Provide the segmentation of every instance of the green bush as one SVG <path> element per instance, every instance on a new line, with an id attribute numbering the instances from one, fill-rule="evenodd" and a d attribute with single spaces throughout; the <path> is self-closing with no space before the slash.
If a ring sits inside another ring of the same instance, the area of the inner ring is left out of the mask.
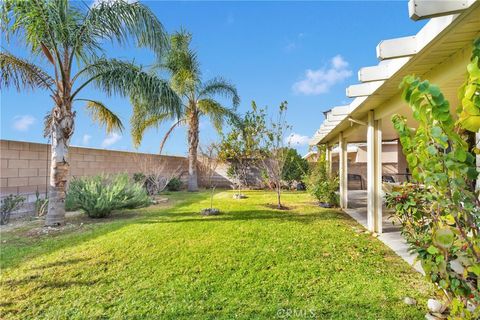
<path id="1" fill-rule="evenodd" d="M 168 182 L 167 186 L 167 190 L 170 191 L 180 191 L 182 187 L 182 181 L 178 178 L 173 178 Z"/>
<path id="2" fill-rule="evenodd" d="M 70 195 L 70 191 L 68 191 L 65 200 L 65 210 L 68 211 L 76 211 L 80 209 L 76 202 L 74 202 L 75 199 L 71 196 Z M 71 185 L 73 182 L 73 181 L 69 184 Z"/>
<path id="3" fill-rule="evenodd" d="M 109 177 L 101 175 L 92 177 L 80 178 L 75 178 L 70 184 L 66 201 L 69 205 L 69 207 L 83 210 L 90 218 L 100 218 L 107 217 L 113 210 L 122 209 L 129 209 L 141 207 L 149 205 L 151 201 L 145 190 L 141 184 L 131 181 L 126 173 Z"/>
<path id="4" fill-rule="evenodd" d="M 307 191 L 315 197 L 316 197 L 319 202 L 326 205 L 337 207 L 339 204 L 339 197 L 337 193 L 339 186 L 338 182 L 338 178 L 331 175 L 328 170 L 327 163 L 325 156 L 325 152 L 321 152 L 319 149 L 320 155 L 319 159 L 317 162 L 304 179 L 306 183 Z"/>
<path id="5" fill-rule="evenodd" d="M 132 178 L 134 182 L 139 183 L 144 183 L 147 178 L 145 174 L 141 172 L 136 172 L 138 173 L 134 173 Z"/>
<path id="6" fill-rule="evenodd" d="M 286 158 L 282 170 L 282 179 L 287 182 L 291 186 L 295 182 L 300 182 L 304 176 L 308 173 L 308 162 L 300 156 L 296 149 L 289 148 L 287 152 Z"/>

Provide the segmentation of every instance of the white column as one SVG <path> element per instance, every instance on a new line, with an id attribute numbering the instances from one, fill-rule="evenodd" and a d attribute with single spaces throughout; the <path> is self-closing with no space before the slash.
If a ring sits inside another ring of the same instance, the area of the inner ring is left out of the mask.
<path id="1" fill-rule="evenodd" d="M 342 132 L 340 132 L 339 139 L 339 167 L 340 201 L 340 207 L 345 210 L 348 206 L 348 190 L 347 157 L 347 144 Z"/>
<path id="2" fill-rule="evenodd" d="M 327 171 L 330 176 L 332 172 L 332 155 L 331 148 L 327 143 L 326 148 L 326 157 L 325 159 L 327 163 Z"/>
<path id="3" fill-rule="evenodd" d="M 375 120 L 375 182 L 375 230 L 378 234 L 382 234 L 383 212 L 383 190 L 382 175 L 383 171 L 382 154 L 382 120 Z"/>
<path id="4" fill-rule="evenodd" d="M 375 137 L 375 133 L 374 112 L 369 110 L 368 115 L 367 140 L 367 227 L 369 231 L 374 232 L 375 228 L 375 195 L 374 197 L 375 189 L 375 149 L 374 145 Z"/>
<path id="5" fill-rule="evenodd" d="M 367 185 L 368 189 L 367 198 L 367 226 L 369 231 L 380 233 L 382 232 L 382 137 L 381 120 L 374 120 L 374 111 L 369 111 L 368 116 L 367 141 Z"/>

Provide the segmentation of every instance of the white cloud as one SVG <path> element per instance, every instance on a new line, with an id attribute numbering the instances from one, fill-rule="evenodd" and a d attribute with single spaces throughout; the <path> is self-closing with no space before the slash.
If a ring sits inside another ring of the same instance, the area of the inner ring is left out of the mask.
<path id="1" fill-rule="evenodd" d="M 35 123 L 36 119 L 33 116 L 29 115 L 23 115 L 21 116 L 15 116 L 13 120 L 14 120 L 13 124 L 13 128 L 18 131 L 28 131 L 31 125 Z"/>
<path id="2" fill-rule="evenodd" d="M 346 69 L 348 66 L 348 62 L 344 60 L 342 56 L 338 55 L 337 55 L 331 59 L 332 65 L 335 69 Z"/>
<path id="3" fill-rule="evenodd" d="M 306 145 L 308 144 L 310 139 L 308 136 L 304 136 L 297 133 L 292 133 L 287 137 L 285 138 L 285 142 L 290 145 L 293 146 L 301 146 Z"/>
<path id="4" fill-rule="evenodd" d="M 310 95 L 317 95 L 329 92 L 330 88 L 336 84 L 341 82 L 352 75 L 352 71 L 348 69 L 348 62 L 344 60 L 341 55 L 337 55 L 331 59 L 329 68 L 321 68 L 316 70 L 308 69 L 305 72 L 305 78 L 295 83 L 292 87 L 295 93 Z"/>
<path id="5" fill-rule="evenodd" d="M 89 145 L 90 141 L 92 137 L 91 135 L 85 134 L 84 134 L 82 138 L 82 145 L 86 146 Z"/>
<path id="6" fill-rule="evenodd" d="M 101 146 L 104 147 L 104 148 L 114 144 L 120 140 L 121 140 L 122 136 L 116 133 L 110 133 L 102 142 Z"/>

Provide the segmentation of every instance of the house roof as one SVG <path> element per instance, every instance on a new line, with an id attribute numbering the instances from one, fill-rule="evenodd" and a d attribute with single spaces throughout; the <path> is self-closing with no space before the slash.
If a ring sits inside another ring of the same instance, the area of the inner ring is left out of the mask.
<path id="1" fill-rule="evenodd" d="M 340 116 L 334 117 L 334 108 L 327 112 L 326 118 L 310 142 L 311 146 L 321 143 L 330 143 L 335 140 L 340 132 L 350 128 L 355 121 L 360 122 L 366 118 L 368 111 L 377 108 L 399 93 L 399 84 L 405 75 L 415 74 L 420 77 L 446 61 L 450 57 L 470 44 L 475 37 L 480 33 L 480 1 L 466 3 L 468 9 L 455 14 L 432 18 L 416 35 L 412 36 L 381 41 L 377 48 L 377 55 L 381 62 L 376 66 L 361 68 L 359 72 L 359 79 L 362 83 L 350 86 L 346 89 L 347 96 L 355 98 L 351 103 L 343 108 Z M 455 76 L 464 77 L 464 65 L 459 65 Z M 458 84 L 461 79 L 457 78 L 446 79 L 447 82 Z M 456 90 L 458 86 L 452 84 L 452 90 Z M 395 137 L 387 137 L 391 140 Z"/>

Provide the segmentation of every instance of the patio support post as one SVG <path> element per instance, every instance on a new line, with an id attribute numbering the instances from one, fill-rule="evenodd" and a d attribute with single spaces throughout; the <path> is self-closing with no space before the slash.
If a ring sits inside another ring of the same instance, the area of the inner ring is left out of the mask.
<path id="1" fill-rule="evenodd" d="M 374 111 L 369 111 L 368 116 L 367 143 L 367 185 L 368 189 L 367 202 L 367 226 L 369 231 L 380 233 L 382 232 L 382 152 L 382 137 L 381 120 L 374 120 Z"/>
<path id="2" fill-rule="evenodd" d="M 340 201 L 340 207 L 345 210 L 348 206 L 348 186 L 347 163 L 347 144 L 342 131 L 340 132 L 339 139 L 339 167 Z"/>
<path id="3" fill-rule="evenodd" d="M 383 170 L 382 155 L 382 121 L 383 120 L 379 119 L 375 121 L 375 159 L 376 157 L 375 166 L 375 218 L 375 230 L 378 234 L 382 234 L 383 210 L 383 189 L 382 176 Z"/>
<path id="4" fill-rule="evenodd" d="M 330 175 L 332 172 L 332 155 L 331 148 L 327 143 L 326 145 L 326 158 L 325 158 L 327 166 L 327 173 Z"/>

